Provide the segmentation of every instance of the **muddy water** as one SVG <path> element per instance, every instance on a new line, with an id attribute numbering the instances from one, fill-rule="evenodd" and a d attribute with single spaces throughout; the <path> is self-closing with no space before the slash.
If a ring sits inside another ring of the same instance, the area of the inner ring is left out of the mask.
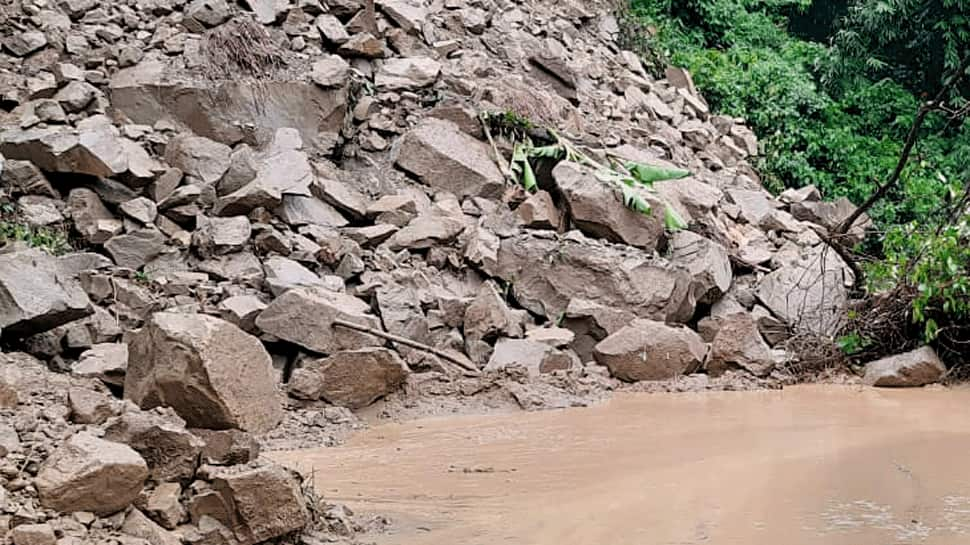
<path id="1" fill-rule="evenodd" d="M 374 427 L 341 448 L 273 454 L 276 458 L 315 476 L 317 489 L 331 500 L 346 503 L 359 512 L 386 514 L 395 523 L 390 533 L 372 538 L 380 544 L 433 545 L 664 545 L 668 544 L 813 545 L 970 544 L 970 390 L 877 390 L 838 386 L 811 386 L 768 392 L 630 395 L 593 408 L 473 417 L 449 417 Z"/>

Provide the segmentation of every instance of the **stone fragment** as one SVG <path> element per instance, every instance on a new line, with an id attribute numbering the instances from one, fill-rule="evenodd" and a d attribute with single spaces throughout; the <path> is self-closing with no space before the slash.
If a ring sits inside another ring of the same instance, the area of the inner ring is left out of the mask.
<path id="1" fill-rule="evenodd" d="M 125 373 L 128 361 L 128 348 L 126 344 L 120 343 L 101 343 L 94 345 L 82 354 L 77 362 L 72 366 L 71 371 L 73 375 L 86 378 L 96 378 L 111 386 L 123 386 Z"/>
<path id="2" fill-rule="evenodd" d="M 775 361 L 770 349 L 761 336 L 756 320 L 750 313 L 742 312 L 718 318 L 718 331 L 712 342 L 710 356 L 706 365 L 707 372 L 713 376 L 718 376 L 729 370 L 741 368 L 757 376 L 766 376 L 775 368 Z"/>
<path id="3" fill-rule="evenodd" d="M 68 213 L 74 223 L 75 228 L 90 244 L 102 244 L 121 232 L 124 224 L 110 212 L 96 193 L 89 188 L 76 188 L 71 190 L 67 201 Z"/>
<path id="4" fill-rule="evenodd" d="M 383 63 L 375 76 L 375 85 L 381 90 L 415 90 L 433 85 L 436 81 L 441 72 L 441 64 L 429 57 L 391 58 Z"/>
<path id="5" fill-rule="evenodd" d="M 27 337 L 85 317 L 92 313 L 90 302 L 79 281 L 64 271 L 56 258 L 40 250 L 34 249 L 23 249 L 0 255 L 0 325 L 0 330 L 6 338 Z"/>
<path id="6" fill-rule="evenodd" d="M 297 479 L 280 466 L 266 465 L 258 468 L 241 471 L 231 471 L 216 476 L 213 480 L 213 488 L 224 498 L 229 509 L 234 533 L 239 545 L 254 545 L 301 530 L 308 524 L 309 518 Z"/>
<path id="7" fill-rule="evenodd" d="M 180 483 L 159 483 L 148 497 L 145 506 L 146 512 L 163 527 L 171 530 L 175 528 L 185 516 L 185 510 L 180 502 L 181 488 Z"/>
<path id="8" fill-rule="evenodd" d="M 204 443 L 185 428 L 184 421 L 173 415 L 163 415 L 156 412 L 142 411 L 127 411 L 106 423 L 104 439 L 128 445 L 143 457 L 149 469 L 149 477 L 156 482 L 186 482 L 192 479 L 199 464 L 200 456 Z"/>
<path id="9" fill-rule="evenodd" d="M 301 287 L 325 287 L 325 283 L 322 278 L 297 262 L 287 258 L 274 256 L 264 260 L 263 265 L 266 285 L 274 296 L 279 296 L 291 289 Z"/>
<path id="10" fill-rule="evenodd" d="M 210 185 L 219 181 L 228 170 L 232 151 L 229 146 L 204 137 L 187 134 L 183 134 L 172 139 L 165 148 L 165 158 L 168 164 L 179 169 L 185 174 L 197 178 Z"/>
<path id="11" fill-rule="evenodd" d="M 553 170 L 553 176 L 568 205 L 568 211 L 573 223 L 588 236 L 607 239 L 612 242 L 621 242 L 651 251 L 661 246 L 665 239 L 664 204 L 645 193 L 641 194 L 651 207 L 649 215 L 633 210 L 624 205 L 622 197 L 616 187 L 598 179 L 592 169 L 573 163 L 564 161 L 559 163 Z"/>
<path id="12" fill-rule="evenodd" d="M 422 182 L 436 190 L 447 191 L 461 198 L 467 196 L 499 197 L 504 189 L 504 178 L 491 158 L 486 144 L 464 133 L 453 123 L 428 117 L 403 137 L 396 159 L 397 166 L 419 178 Z"/>
<path id="13" fill-rule="evenodd" d="M 544 190 L 540 190 L 529 196 L 516 210 L 517 215 L 522 219 L 524 225 L 529 228 L 559 230 L 561 226 L 561 216 L 550 194 Z"/>
<path id="14" fill-rule="evenodd" d="M 10 537 L 14 545 L 57 545 L 57 539 L 53 527 L 49 524 L 46 523 L 42 524 L 24 524 L 17 526 L 11 530 Z"/>
<path id="15" fill-rule="evenodd" d="M 347 219 L 331 205 L 314 196 L 290 195 L 284 195 L 280 206 L 275 211 L 276 215 L 291 226 L 297 227 L 307 225 L 314 225 L 324 227 L 341 227 L 348 224 Z"/>
<path id="16" fill-rule="evenodd" d="M 170 406 L 192 427 L 216 429 L 236 428 L 256 432 L 265 432 L 276 426 L 283 416 L 273 377 L 271 359 L 260 341 L 228 322 L 207 315 L 160 312 L 152 315 L 144 327 L 132 335 L 129 344 L 129 364 L 125 381 L 125 397 L 143 408 Z"/>
<path id="17" fill-rule="evenodd" d="M 549 344 L 533 340 L 517 339 L 500 339 L 496 344 L 490 359 L 484 369 L 486 371 L 495 371 L 502 370 L 515 366 L 524 368 L 530 376 L 536 376 L 553 372 L 559 370 L 569 370 L 574 364 L 574 360 L 567 353 L 557 349 Z"/>
<path id="18" fill-rule="evenodd" d="M 255 295 L 238 295 L 226 299 L 219 303 L 219 308 L 222 318 L 238 327 L 244 331 L 252 333 L 256 331 L 255 320 L 258 315 L 268 306 Z"/>
<path id="19" fill-rule="evenodd" d="M 324 399 L 333 405 L 355 409 L 363 408 L 400 387 L 409 373 L 407 367 L 396 352 L 383 348 L 367 348 L 363 349 L 338 352 L 327 358 L 311 362 L 306 366 L 295 371 L 289 389 L 290 395 L 304 399 Z"/>
<path id="20" fill-rule="evenodd" d="M 341 45 L 349 40 L 350 36 L 347 32 L 344 26 L 337 17 L 331 14 L 322 14 L 317 17 L 315 24 L 321 36 L 325 42 L 334 45 Z"/>
<path id="21" fill-rule="evenodd" d="M 129 505 L 137 498 L 148 475 L 147 465 L 137 452 L 125 445 L 100 439 L 87 432 L 82 432 L 73 436 L 51 454 L 41 465 L 34 483 L 37 489 L 42 506 L 64 513 L 80 511 L 89 511 L 99 515 L 107 515 L 118 512 Z"/>
<path id="22" fill-rule="evenodd" d="M 350 66 L 342 57 L 335 55 L 328 55 L 314 62 L 311 71 L 310 76 L 314 83 L 322 87 L 333 87 L 346 85 L 349 78 Z"/>
<path id="23" fill-rule="evenodd" d="M 296 288 L 287 291 L 275 299 L 257 319 L 256 324 L 260 330 L 313 351 L 325 354 L 330 354 L 345 350 L 352 350 L 383 345 L 384 341 L 372 335 L 333 325 L 334 319 L 339 319 L 381 331 L 380 321 L 369 313 L 369 306 L 361 300 L 349 295 L 316 288 Z"/>
<path id="24" fill-rule="evenodd" d="M 205 444 L 202 453 L 203 462 L 212 465 L 224 465 L 229 466 L 249 463 L 256 460 L 259 456 L 260 448 L 259 443 L 250 433 L 239 430 L 211 430 L 193 429 L 193 433 L 203 440 Z"/>
<path id="25" fill-rule="evenodd" d="M 177 535 L 161 527 L 146 516 L 138 509 L 132 509 L 125 518 L 120 530 L 124 534 L 137 538 L 143 539 L 152 545 L 181 545 L 182 541 Z"/>
<path id="26" fill-rule="evenodd" d="M 48 42 L 47 38 L 43 32 L 37 31 L 27 31 L 23 32 L 11 32 L 3 41 L 3 46 L 14 55 L 20 57 L 24 57 L 45 47 Z"/>
<path id="27" fill-rule="evenodd" d="M 880 387 L 918 387 L 937 382 L 946 374 L 946 368 L 934 350 L 930 347 L 922 347 L 913 351 L 884 358 L 866 364 L 863 382 L 868 385 Z"/>
<path id="28" fill-rule="evenodd" d="M 100 392 L 85 388 L 75 387 L 68 390 L 68 403 L 71 413 L 71 421 L 77 424 L 87 424 L 100 425 L 117 413 L 109 396 Z"/>
<path id="29" fill-rule="evenodd" d="M 361 32 L 351 36 L 347 41 L 340 45 L 339 52 L 342 56 L 353 57 L 358 57 L 372 59 L 380 58 L 385 56 L 385 52 L 384 43 L 373 35 L 367 32 Z"/>
<path id="30" fill-rule="evenodd" d="M 197 228 L 192 235 L 192 245 L 201 256 L 222 255 L 235 252 L 244 248 L 250 241 L 252 233 L 252 227 L 249 220 L 246 216 L 218 217 L 199 217 Z"/>
<path id="31" fill-rule="evenodd" d="M 118 266 L 134 270 L 139 270 L 150 261 L 164 252 L 168 238 L 156 228 L 142 228 L 123 235 L 114 236 L 104 244 L 104 248 Z"/>
<path id="32" fill-rule="evenodd" d="M 392 235 L 388 240 L 386 244 L 390 249 L 395 251 L 405 249 L 414 250 L 427 249 L 433 246 L 445 245 L 455 240 L 465 227 L 464 222 L 448 217 L 428 214 L 417 217 Z"/>
<path id="33" fill-rule="evenodd" d="M 140 197 L 126 202 L 119 206 L 120 211 L 128 217 L 137 221 L 143 225 L 148 225 L 153 223 L 157 215 L 157 207 L 155 202 L 145 197 Z"/>
<path id="34" fill-rule="evenodd" d="M 729 254 L 723 246 L 689 231 L 681 231 L 673 235 L 670 243 L 671 261 L 686 268 L 692 276 L 691 287 L 695 299 L 700 303 L 712 304 L 718 300 L 731 286 L 733 275 Z"/>
<path id="35" fill-rule="evenodd" d="M 609 368 L 611 374 L 618 379 L 629 382 L 664 380 L 673 378 L 698 371 L 703 364 L 707 353 L 707 346 L 697 333 L 683 327 L 673 327 L 662 323 L 649 320 L 638 319 L 597 344 L 594 350 L 596 362 Z"/>

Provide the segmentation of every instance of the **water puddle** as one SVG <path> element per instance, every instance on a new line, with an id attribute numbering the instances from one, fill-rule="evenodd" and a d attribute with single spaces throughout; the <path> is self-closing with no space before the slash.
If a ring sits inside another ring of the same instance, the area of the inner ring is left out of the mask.
<path id="1" fill-rule="evenodd" d="M 357 511 L 385 514 L 395 523 L 390 533 L 372 538 L 380 544 L 665 545 L 709 544 L 726 545 L 884 545 L 917 544 L 960 545 L 970 543 L 970 389 L 878 390 L 839 386 L 804 386 L 780 391 L 626 395 L 598 407 L 533 413 L 431 419 L 378 426 L 358 436 L 344 447 L 271 454 L 274 458 L 314 476 L 317 490 L 330 500 L 348 504 Z"/>

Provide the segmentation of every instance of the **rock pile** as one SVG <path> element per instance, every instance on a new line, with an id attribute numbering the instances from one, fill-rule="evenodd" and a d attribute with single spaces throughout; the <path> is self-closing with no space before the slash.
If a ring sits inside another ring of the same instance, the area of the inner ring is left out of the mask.
<path id="1" fill-rule="evenodd" d="M 14 543 L 87 543 L 106 535 L 121 543 L 254 544 L 300 531 L 310 520 L 296 481 L 288 472 L 255 461 L 254 436 L 273 432 L 290 410 L 321 404 L 356 410 L 433 375 L 446 382 L 462 375 L 516 374 L 524 383 L 571 375 L 595 384 L 672 379 L 688 373 L 771 375 L 785 355 L 778 347 L 791 332 L 831 333 L 838 325 L 853 273 L 819 236 L 853 211 L 849 202 L 826 203 L 810 188 L 772 197 L 746 160 L 759 153 L 757 141 L 741 120 L 712 114 L 685 71 L 673 69 L 660 81 L 649 76 L 634 54 L 616 47 L 618 24 L 604 1 L 256 0 L 128 0 L 120 2 L 15 0 L 3 9 L 0 60 L 0 220 L 23 235 L 0 252 L 0 333 L 5 346 L 23 352 L 4 354 L 0 386 L 0 446 L 8 452 L 3 464 L 0 527 L 12 529 Z M 558 130 L 595 156 L 690 170 L 691 176 L 642 190 L 651 214 L 637 214 L 589 167 L 564 160 L 538 169 L 539 192 L 524 195 L 506 176 L 512 144 L 500 131 L 485 133 L 479 114 L 488 111 Z M 74 251 L 56 257 L 36 248 L 38 234 L 67 233 Z M 663 211 L 668 205 L 690 224 L 675 234 L 665 229 Z M 524 406 L 536 406 L 522 387 L 512 394 Z"/>

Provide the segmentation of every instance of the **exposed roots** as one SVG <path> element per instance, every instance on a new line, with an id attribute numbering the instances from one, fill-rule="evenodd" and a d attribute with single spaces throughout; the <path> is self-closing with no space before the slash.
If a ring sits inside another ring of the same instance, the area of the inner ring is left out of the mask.
<path id="1" fill-rule="evenodd" d="M 848 371 L 849 367 L 849 360 L 843 351 L 832 338 L 812 333 L 801 333 L 793 336 L 784 342 L 781 346 L 790 356 L 785 366 L 785 370 L 798 382 L 813 382 L 836 373 Z"/>
<path id="2" fill-rule="evenodd" d="M 274 79 L 284 68 L 286 64 L 283 50 L 274 42 L 269 34 L 263 27 L 247 17 L 238 17 L 233 20 L 212 30 L 206 37 L 202 46 L 204 62 L 202 69 L 205 77 L 213 81 L 237 80 L 241 79 L 266 80 Z"/>

